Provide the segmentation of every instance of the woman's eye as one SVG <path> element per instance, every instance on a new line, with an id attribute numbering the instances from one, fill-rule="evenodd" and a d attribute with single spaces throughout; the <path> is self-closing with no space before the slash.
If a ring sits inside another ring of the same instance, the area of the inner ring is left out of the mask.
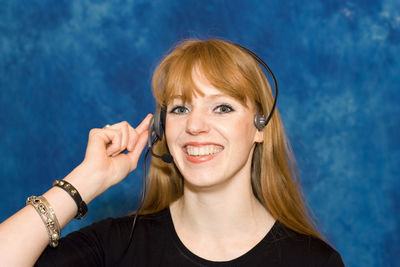
<path id="1" fill-rule="evenodd" d="M 221 104 L 223 105 L 220 105 L 215 108 L 215 112 L 220 113 L 228 113 L 234 111 L 234 110 L 231 106 L 226 104 Z"/>
<path id="2" fill-rule="evenodd" d="M 171 109 L 170 113 L 177 114 L 183 114 L 188 113 L 188 109 L 186 107 L 182 106 L 176 106 Z"/>

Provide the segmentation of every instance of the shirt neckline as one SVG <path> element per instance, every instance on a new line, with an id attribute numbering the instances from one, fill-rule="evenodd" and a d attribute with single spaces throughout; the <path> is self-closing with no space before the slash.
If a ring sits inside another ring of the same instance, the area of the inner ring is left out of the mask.
<path id="1" fill-rule="evenodd" d="M 248 259 L 253 257 L 253 255 L 257 254 L 260 249 L 265 249 L 265 246 L 270 243 L 270 242 L 276 234 L 280 223 L 276 220 L 271 228 L 263 238 L 253 247 L 248 251 L 242 255 L 234 259 L 227 261 L 211 261 L 203 258 L 195 254 L 188 249 L 183 243 L 180 239 L 177 233 L 173 224 L 172 218 L 169 206 L 166 210 L 166 213 L 168 221 L 168 229 L 175 244 L 182 255 L 190 261 L 198 264 L 210 266 L 210 265 L 214 266 L 218 265 L 219 266 L 232 266 L 232 264 L 238 264 L 242 262 L 246 262 Z"/>

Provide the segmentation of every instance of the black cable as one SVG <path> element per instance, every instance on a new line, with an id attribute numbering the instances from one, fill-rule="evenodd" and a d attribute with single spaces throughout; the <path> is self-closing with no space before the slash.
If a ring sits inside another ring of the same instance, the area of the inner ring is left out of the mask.
<path id="1" fill-rule="evenodd" d="M 146 173 L 147 173 L 146 164 L 147 157 L 149 153 L 150 149 L 148 148 L 145 154 L 143 161 L 143 166 L 142 185 L 142 189 L 141 194 L 140 203 L 135 213 L 130 232 L 128 243 L 124 251 L 121 255 L 118 261 L 119 263 L 122 259 L 122 258 L 127 252 L 132 242 L 135 228 L 138 216 L 138 213 L 141 209 L 143 205 L 144 200 L 146 193 L 147 188 L 147 184 Z"/>

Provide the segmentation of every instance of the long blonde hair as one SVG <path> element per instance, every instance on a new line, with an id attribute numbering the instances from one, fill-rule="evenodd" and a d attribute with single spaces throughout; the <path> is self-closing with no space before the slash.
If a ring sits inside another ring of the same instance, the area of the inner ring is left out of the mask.
<path id="1" fill-rule="evenodd" d="M 158 106 L 166 106 L 173 95 L 178 92 L 184 97 L 183 101 L 190 101 L 194 93 L 202 94 L 196 87 L 192 77 L 193 68 L 199 67 L 201 72 L 212 85 L 223 93 L 235 98 L 245 106 L 250 101 L 258 112 L 268 116 L 273 103 L 273 96 L 268 81 L 256 60 L 248 53 L 239 47 L 229 42 L 214 39 L 205 41 L 197 40 L 187 40 L 179 44 L 164 58 L 155 71 L 152 83 L 154 95 Z M 252 162 L 251 181 L 254 194 L 275 219 L 297 232 L 323 239 L 318 231 L 306 206 L 298 178 L 296 164 L 277 110 L 276 109 L 269 123 L 264 129 L 264 142 L 256 144 L 253 155 Z M 139 214 L 148 214 L 158 212 L 183 195 L 183 178 L 174 164 L 168 164 L 156 158 L 152 158 L 149 172 L 147 192 Z M 161 154 L 169 152 L 164 138 L 154 145 L 155 153 Z"/>

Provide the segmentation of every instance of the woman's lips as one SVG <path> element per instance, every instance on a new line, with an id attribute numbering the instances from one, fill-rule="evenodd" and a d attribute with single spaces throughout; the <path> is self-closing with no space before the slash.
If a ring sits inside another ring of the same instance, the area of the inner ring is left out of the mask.
<path id="1" fill-rule="evenodd" d="M 183 150 L 185 154 L 187 160 L 192 163 L 201 163 L 212 160 L 215 157 L 222 151 L 223 151 L 224 147 L 218 144 L 212 143 L 205 143 L 189 142 L 191 143 L 186 143 Z"/>

